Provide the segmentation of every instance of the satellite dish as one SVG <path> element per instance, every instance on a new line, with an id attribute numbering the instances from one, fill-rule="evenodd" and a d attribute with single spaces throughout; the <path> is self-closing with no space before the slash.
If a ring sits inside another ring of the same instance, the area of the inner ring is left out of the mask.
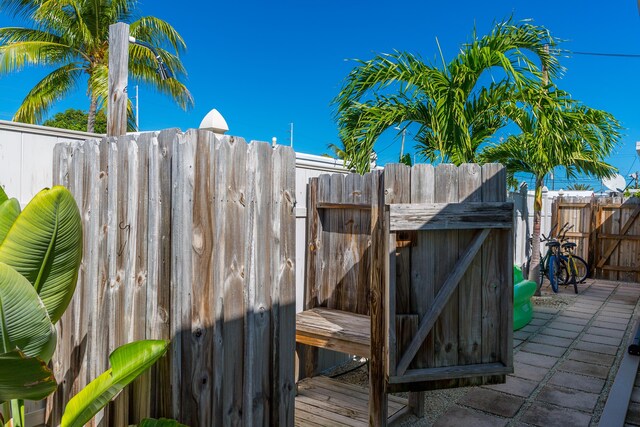
<path id="1" fill-rule="evenodd" d="M 626 187 L 626 181 L 624 177 L 620 174 L 616 174 L 615 176 L 610 178 L 606 178 L 602 180 L 602 184 L 607 188 L 612 191 L 618 192 L 622 193 Z"/>

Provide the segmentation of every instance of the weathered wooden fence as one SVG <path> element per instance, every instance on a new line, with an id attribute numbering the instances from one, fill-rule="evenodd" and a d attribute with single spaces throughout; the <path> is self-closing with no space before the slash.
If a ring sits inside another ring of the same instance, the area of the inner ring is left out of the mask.
<path id="1" fill-rule="evenodd" d="M 566 235 L 569 240 L 577 243 L 578 255 L 582 256 L 589 263 L 591 272 L 596 278 L 627 281 L 640 282 L 640 208 L 640 200 L 636 197 L 624 200 L 620 197 L 594 197 L 590 198 L 560 198 L 554 201 L 552 222 L 562 225 L 567 222 L 574 226 Z"/>
<path id="2" fill-rule="evenodd" d="M 108 354 L 118 346 L 137 339 L 172 339 L 171 352 L 146 375 L 120 395 L 96 420 L 97 425 L 126 426 L 148 415 L 171 417 L 192 426 L 231 425 L 293 425 L 294 390 L 295 260 L 295 154 L 290 148 L 253 142 L 249 145 L 239 138 L 215 136 L 208 131 L 170 131 L 60 145 L 55 148 L 54 182 L 69 187 L 79 203 L 84 225 L 84 256 L 76 295 L 58 327 L 58 348 L 54 358 L 54 370 L 60 386 L 47 405 L 47 422 L 57 426 L 65 401 L 108 367 Z"/>
<path id="3" fill-rule="evenodd" d="M 312 179 L 309 188 L 309 209 L 305 311 L 297 315 L 297 341 L 304 345 L 333 349 L 370 358 L 370 421 L 379 426 L 386 421 L 386 400 L 381 399 L 385 392 L 423 390 L 500 382 L 512 371 L 513 205 L 506 202 L 506 173 L 501 165 L 438 165 L 418 165 L 411 167 L 395 164 L 366 175 L 325 175 Z M 314 372 L 314 352 L 302 347 L 307 375 Z M 410 405 L 418 406 L 421 398 L 410 397 Z"/>

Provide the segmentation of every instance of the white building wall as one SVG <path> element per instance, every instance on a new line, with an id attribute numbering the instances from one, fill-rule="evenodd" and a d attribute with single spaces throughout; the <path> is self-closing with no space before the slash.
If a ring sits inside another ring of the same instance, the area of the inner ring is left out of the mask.
<path id="1" fill-rule="evenodd" d="M 59 129 L 0 120 L 0 184 L 9 196 L 18 199 L 23 206 L 30 201 L 32 197 L 45 187 L 50 187 L 52 183 L 53 155 L 53 148 L 57 143 L 101 137 L 101 135 Z"/>

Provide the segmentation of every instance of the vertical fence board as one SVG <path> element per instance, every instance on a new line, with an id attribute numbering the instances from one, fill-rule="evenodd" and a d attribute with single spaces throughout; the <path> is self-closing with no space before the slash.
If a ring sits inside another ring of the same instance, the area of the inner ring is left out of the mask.
<path id="1" fill-rule="evenodd" d="M 243 377 L 245 370 L 246 339 L 247 317 L 250 311 L 247 303 L 248 287 L 251 286 L 248 275 L 246 246 L 250 241 L 246 219 L 251 200 L 248 194 L 248 173 L 243 165 L 247 165 L 248 148 L 244 140 L 236 138 L 221 142 L 217 156 L 216 170 L 225 172 L 219 174 L 215 192 L 220 197 L 216 220 L 216 240 L 224 243 L 224 256 L 218 259 L 223 263 L 219 264 L 221 275 L 219 279 L 223 287 L 221 295 L 224 313 L 224 320 L 222 328 L 224 359 L 224 371 L 220 370 L 218 375 L 222 375 L 223 421 L 224 425 L 236 425 L 242 422 L 245 417 L 251 417 L 251 406 L 245 407 L 244 394 L 247 390 Z M 225 168 L 229 162 L 242 166 L 237 168 Z M 245 339 L 238 339 L 244 335 Z"/>
<path id="2" fill-rule="evenodd" d="M 295 186 L 295 171 L 289 166 L 295 163 L 295 153 L 291 150 L 279 145 L 273 153 L 273 198 L 275 206 L 273 212 L 273 263 L 272 272 L 277 273 L 272 290 L 272 308 L 274 315 L 272 338 L 273 353 L 272 372 L 273 377 L 271 425 L 294 426 L 295 379 L 293 370 L 295 346 L 295 252 L 295 194 L 292 190 Z"/>
<path id="3" fill-rule="evenodd" d="M 69 396 L 66 381 L 60 381 L 61 378 L 65 378 L 67 371 L 67 362 L 70 358 L 70 348 L 71 336 L 72 318 L 71 313 L 65 313 L 57 324 L 56 328 L 58 343 L 52 361 L 53 372 L 58 382 L 58 385 L 55 393 L 47 399 L 46 416 L 47 423 L 54 425 L 58 425 L 62 415 L 62 410 Z M 62 185 L 70 189 L 70 179 L 69 172 L 73 150 L 73 147 L 69 144 L 60 144 L 56 146 L 54 153 L 53 180 L 53 185 Z"/>
<path id="4" fill-rule="evenodd" d="M 385 204 L 406 203 L 411 203 L 411 168 L 403 164 L 391 164 L 386 167 L 384 172 L 385 200 Z M 411 248 L 407 246 L 396 249 L 396 288 L 395 305 L 397 314 L 411 314 L 410 310 L 411 266 Z"/>
<path id="5" fill-rule="evenodd" d="M 137 208 L 131 218 L 132 222 L 131 227 L 130 240 L 135 249 L 133 256 L 131 270 L 128 279 L 132 295 L 130 314 L 132 322 L 130 326 L 129 341 L 146 339 L 147 292 L 148 282 L 148 267 L 149 201 L 149 154 L 150 144 L 154 134 L 148 133 L 139 135 L 137 142 L 137 150 L 138 162 L 137 167 L 132 170 L 132 175 L 136 176 L 136 188 Z M 130 407 L 132 413 L 130 419 L 137 423 L 150 416 L 151 403 L 150 398 L 150 388 L 151 372 L 146 372 L 137 378 L 129 389 L 132 396 Z"/>
<path id="6" fill-rule="evenodd" d="M 458 290 L 455 290 L 450 298 L 434 327 L 435 339 L 434 353 L 436 366 L 451 366 L 458 363 L 458 348 L 457 344 L 458 334 Z M 438 261 L 435 266 L 435 273 L 436 293 L 439 291 L 444 281 L 456 264 L 458 257 L 458 230 L 437 231 L 434 237 L 438 248 L 446 248 L 446 251 L 439 251 Z M 435 203 L 458 202 L 458 170 L 454 165 L 444 164 L 435 167 L 435 199 Z"/>
<path id="7" fill-rule="evenodd" d="M 508 366 L 512 366 L 512 297 L 513 293 L 512 262 L 512 252 L 506 252 L 512 249 L 510 242 L 511 235 L 510 231 L 494 230 L 486 240 L 482 250 L 483 268 L 482 279 L 482 362 L 487 363 L 499 361 Z M 504 167 L 498 164 L 487 164 L 482 167 L 482 201 L 487 202 L 491 201 L 498 202 L 506 200 L 506 173 Z M 507 284 L 509 292 L 502 292 Z M 504 262 L 504 257 L 508 256 L 509 262 Z M 502 380 L 497 376 L 496 381 Z"/>
<path id="8" fill-rule="evenodd" d="M 477 364 L 482 362 L 482 295 L 481 288 L 478 284 L 478 278 L 482 277 L 482 257 L 480 253 L 470 265 L 460 282 L 459 289 L 459 305 L 458 309 L 459 335 L 459 364 Z M 458 195 L 460 203 L 482 202 L 482 171 L 480 166 L 475 164 L 463 164 L 458 168 L 459 176 Z M 461 257 L 472 241 L 477 232 L 473 231 L 460 230 L 458 236 L 458 253 Z"/>
<path id="9" fill-rule="evenodd" d="M 135 218 L 138 199 L 137 178 L 138 156 L 138 148 L 135 136 L 120 137 L 118 153 L 118 160 L 119 166 L 117 186 L 117 204 L 115 210 L 116 221 L 115 225 L 117 238 L 115 264 L 116 273 L 111 292 L 111 299 L 110 322 L 113 333 L 109 344 L 111 352 L 120 346 L 132 341 L 131 333 L 133 320 L 131 316 L 133 297 L 133 292 L 131 280 L 135 263 L 135 242 L 132 238 L 132 232 L 135 240 Z M 109 406 L 111 410 L 110 423 L 115 426 L 126 425 L 129 418 L 129 411 L 130 387 L 126 387 L 113 401 Z"/>
<path id="10" fill-rule="evenodd" d="M 330 226 L 330 211 L 324 209 L 318 212 L 319 217 L 318 256 L 316 257 L 317 267 L 316 280 L 318 291 L 318 303 L 322 306 L 326 306 L 333 290 L 336 285 L 329 283 L 330 268 L 329 261 L 332 257 L 330 250 L 330 234 L 327 230 Z M 330 175 L 321 175 L 318 179 L 318 189 L 317 193 L 318 201 L 330 201 L 331 189 L 332 183 Z"/>
<path id="11" fill-rule="evenodd" d="M 434 299 L 435 293 L 435 286 L 434 278 L 435 266 L 438 260 L 434 255 L 438 249 L 435 245 L 434 232 L 430 231 L 421 231 L 416 233 L 416 243 L 411 252 L 412 257 L 411 262 L 412 267 L 411 290 L 411 312 L 419 314 L 419 321 L 427 313 Z M 413 166 L 411 178 L 411 203 L 433 203 L 435 199 L 435 170 L 433 165 L 422 164 Z M 424 342 L 418 354 L 414 360 L 412 367 L 419 368 L 425 368 L 432 365 L 434 361 L 434 333 L 430 332 Z M 404 346 L 401 350 L 404 354 Z"/>
<path id="12" fill-rule="evenodd" d="M 192 288 L 193 284 L 192 275 L 192 241 L 191 236 L 193 216 L 192 212 L 194 184 L 195 143 L 192 132 L 187 134 L 177 134 L 173 142 L 174 159 L 172 169 L 173 190 L 172 195 L 172 271 L 171 286 L 172 290 L 171 301 L 172 350 L 171 383 L 173 398 L 174 417 L 178 418 L 182 423 L 191 424 L 193 420 L 194 412 L 192 401 L 191 383 L 193 376 L 193 368 L 190 364 L 191 360 L 191 318 Z"/>
<path id="13" fill-rule="evenodd" d="M 109 267 L 111 260 L 108 255 L 110 247 L 109 243 L 112 230 L 110 222 L 113 215 L 109 204 L 111 196 L 115 201 L 115 191 L 111 191 L 110 163 L 111 141 L 104 137 L 99 143 L 100 186 L 98 204 L 92 207 L 93 215 L 97 215 L 99 223 L 98 270 L 99 279 L 97 283 L 97 304 L 92 317 L 93 325 L 91 331 L 93 338 L 87 361 L 92 361 L 92 363 L 87 363 L 90 367 L 91 379 L 95 378 L 108 368 L 109 344 L 109 334 L 104 330 L 109 327 L 110 299 L 110 282 Z M 108 420 L 105 416 L 105 410 L 101 410 L 94 419 L 94 424 L 99 426 L 106 425 Z"/>
<path id="14" fill-rule="evenodd" d="M 324 224 L 323 228 L 326 233 L 328 245 L 324 247 L 328 249 L 329 258 L 326 259 L 327 263 L 327 277 L 326 281 L 328 296 L 327 307 L 340 310 L 344 309 L 343 298 L 343 289 L 344 283 L 343 278 L 345 265 L 344 264 L 344 209 L 337 209 L 335 210 L 328 210 L 325 214 L 327 219 Z M 344 201 L 343 196 L 345 181 L 345 177 L 341 174 L 330 175 L 330 188 L 328 201 L 332 203 L 340 203 Z"/>
<path id="15" fill-rule="evenodd" d="M 81 216 L 83 223 L 84 251 L 85 255 L 82 262 L 83 280 L 79 280 L 78 286 L 86 289 L 85 300 L 80 302 L 82 312 L 80 318 L 88 319 L 82 330 L 78 330 L 80 342 L 78 356 L 74 359 L 74 363 L 82 364 L 82 369 L 79 374 L 78 388 L 81 389 L 102 372 L 97 370 L 95 365 L 84 364 L 84 358 L 95 360 L 96 341 L 100 340 L 98 333 L 97 319 L 90 314 L 99 310 L 101 301 L 100 272 L 101 219 L 99 214 L 92 214 L 93 210 L 99 209 L 105 181 L 102 177 L 100 160 L 99 141 L 95 140 L 89 140 L 84 143 L 85 160 L 84 175 L 85 182 L 84 187 L 84 196 L 82 202 Z"/>
<path id="16" fill-rule="evenodd" d="M 246 229 L 248 233 L 246 240 L 247 305 L 245 362 L 245 410 L 249 411 L 248 425 L 268 425 L 270 410 L 271 390 L 269 380 L 270 362 L 268 358 L 259 357 L 258 354 L 270 350 L 270 325 L 272 318 L 270 311 L 271 278 L 270 274 L 272 237 L 270 227 L 265 227 L 271 220 L 270 216 L 272 209 L 271 191 L 272 179 L 271 147 L 267 144 L 252 142 L 247 153 L 247 200 L 249 205 L 246 217 Z"/>
<path id="17" fill-rule="evenodd" d="M 618 266 L 623 267 L 635 267 L 637 262 L 637 254 L 634 252 L 635 242 L 627 240 L 622 240 L 619 245 L 619 251 Z M 622 206 L 620 210 L 620 220 L 621 228 L 630 218 L 635 206 Z M 618 274 L 618 280 L 623 281 L 635 281 L 635 272 L 621 271 Z M 630 227 L 629 231 L 630 233 L 634 230 Z"/>
<path id="18" fill-rule="evenodd" d="M 190 392 L 195 411 L 192 415 L 192 423 L 196 425 L 212 425 L 214 418 L 211 405 L 213 399 L 212 384 L 213 386 L 214 340 L 215 305 L 213 295 L 216 287 L 213 278 L 214 227 L 210 196 L 215 185 L 215 175 L 212 171 L 214 160 L 213 133 L 200 130 L 195 136 L 196 150 L 193 191 L 192 249 L 193 253 L 191 269 L 192 273 L 191 336 L 191 360 L 192 372 Z"/>

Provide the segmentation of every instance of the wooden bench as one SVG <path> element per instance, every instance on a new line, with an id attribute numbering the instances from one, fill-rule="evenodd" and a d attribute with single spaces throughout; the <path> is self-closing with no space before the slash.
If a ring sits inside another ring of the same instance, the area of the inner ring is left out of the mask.
<path id="1" fill-rule="evenodd" d="M 370 357 L 370 317 L 344 311 L 325 308 L 315 308 L 296 314 L 296 341 L 299 343 L 368 358 Z"/>

